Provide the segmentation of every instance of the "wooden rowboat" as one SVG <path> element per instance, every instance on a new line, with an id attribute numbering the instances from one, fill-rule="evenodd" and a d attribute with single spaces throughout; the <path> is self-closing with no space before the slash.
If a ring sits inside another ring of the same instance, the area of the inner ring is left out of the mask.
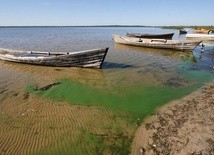
<path id="1" fill-rule="evenodd" d="M 138 46 L 146 47 L 157 48 L 171 49 L 176 50 L 193 50 L 202 42 L 200 41 L 182 40 L 175 40 L 157 39 L 142 39 L 130 37 L 124 37 L 117 35 L 113 35 L 113 38 L 116 43 L 129 45 Z"/>
<path id="2" fill-rule="evenodd" d="M 129 37 L 143 38 L 156 39 L 172 39 L 172 38 L 174 34 L 174 33 L 160 34 L 147 34 L 133 33 L 127 33 L 126 36 Z"/>
<path id="3" fill-rule="evenodd" d="M 188 34 L 185 36 L 189 39 L 195 39 L 200 40 L 198 39 L 203 40 L 213 40 L 214 42 L 214 35 L 208 34 Z"/>
<path id="4" fill-rule="evenodd" d="M 65 67 L 86 67 L 101 68 L 102 65 L 106 56 L 108 49 L 109 48 L 87 50 L 75 52 L 49 52 L 29 51 L 25 51 L 6 49 L 0 48 L 0 60 L 4 60 L 14 62 L 24 63 L 29 64 L 46 66 Z"/>

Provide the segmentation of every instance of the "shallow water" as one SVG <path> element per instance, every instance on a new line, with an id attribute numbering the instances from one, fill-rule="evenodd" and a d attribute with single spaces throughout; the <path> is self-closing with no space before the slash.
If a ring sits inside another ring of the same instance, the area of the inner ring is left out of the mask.
<path id="1" fill-rule="evenodd" d="M 21 154 L 27 154 L 30 152 L 38 152 L 38 154 L 60 152 L 74 154 L 94 154 L 96 146 L 103 149 L 97 151 L 100 153 L 104 151 L 111 152 L 113 146 L 109 146 L 109 142 L 114 142 L 115 138 L 113 133 L 117 133 L 122 130 L 125 138 L 130 138 L 133 134 L 136 123 L 140 123 L 144 117 L 153 112 L 155 108 L 175 99 L 179 98 L 190 93 L 201 86 L 205 83 L 213 79 L 214 61 L 214 43 L 205 43 L 205 52 L 201 52 L 201 48 L 197 47 L 193 52 L 182 52 L 169 50 L 144 48 L 115 44 L 112 39 L 112 34 L 118 34 L 125 35 L 125 32 L 137 32 L 154 33 L 175 32 L 174 39 L 185 39 L 185 36 L 178 36 L 178 30 L 164 30 L 157 28 L 97 27 L 32 27 L 30 28 L 0 28 L 0 47 L 23 50 L 46 51 L 72 51 L 83 50 L 102 47 L 110 47 L 102 69 L 66 68 L 36 66 L 0 61 L 0 115 L 1 131 L 11 131 L 6 135 L 0 133 L 1 140 L 0 144 L 5 149 L 8 154 L 13 153 L 17 151 Z M 129 145 L 121 146 L 123 136 L 118 136 L 117 139 L 118 146 L 112 150 L 120 150 Z M 43 88 L 57 81 L 61 83 L 44 90 L 36 88 Z M 65 143 L 61 142 L 62 135 L 68 134 L 73 136 L 64 137 Z M 101 140 L 99 136 L 107 133 L 108 137 Z M 25 144 L 26 138 L 32 135 L 28 145 Z M 95 142 L 107 144 L 103 148 Z M 87 138 L 92 139 L 93 143 L 88 143 Z M 88 107 L 80 107 L 76 105 L 85 105 Z M 70 149 L 69 145 L 76 146 Z M 13 137 L 11 142 L 9 136 Z M 91 133 L 96 136 L 91 137 Z M 59 139 L 54 142 L 54 139 Z M 98 135 L 98 142 L 96 138 Z"/>

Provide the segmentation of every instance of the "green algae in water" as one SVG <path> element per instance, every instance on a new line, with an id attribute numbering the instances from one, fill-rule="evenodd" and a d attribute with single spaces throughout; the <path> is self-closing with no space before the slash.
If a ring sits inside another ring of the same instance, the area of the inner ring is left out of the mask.
<path id="1" fill-rule="evenodd" d="M 96 88 L 83 83 L 77 82 L 67 79 L 63 79 L 58 81 L 60 84 L 50 88 L 46 90 L 40 90 L 36 89 L 36 84 L 29 85 L 27 88 L 27 91 L 33 93 L 55 100 L 60 101 L 64 101 L 71 104 L 76 104 L 89 106 L 94 105 L 102 106 L 113 110 L 118 109 L 130 113 L 133 118 L 137 117 L 141 119 L 150 114 L 153 113 L 154 109 L 172 100 L 180 98 L 190 93 L 196 89 L 200 87 L 205 83 L 213 79 L 213 74 L 206 71 L 198 71 L 189 69 L 190 64 L 184 62 L 177 65 L 178 71 L 178 75 L 187 82 L 184 86 L 180 87 L 174 87 L 172 81 L 172 85 L 168 86 L 168 85 L 157 86 L 149 84 L 142 83 L 134 85 L 128 86 L 119 87 L 119 90 L 114 91 L 109 89 L 105 87 L 101 88 Z"/>
<path id="2" fill-rule="evenodd" d="M 65 101 L 71 104 L 90 105 L 96 105 L 105 107 L 113 110 L 117 109 L 128 112 L 132 118 L 132 120 L 139 120 L 135 117 L 142 119 L 149 114 L 153 113 L 154 109 L 172 100 L 180 98 L 190 93 L 194 90 L 202 86 L 206 82 L 212 79 L 213 75 L 207 72 L 203 71 L 195 71 L 188 70 L 180 72 L 180 76 L 189 82 L 183 87 L 156 86 L 145 84 L 138 85 L 125 88 L 120 88 L 120 94 L 114 92 L 106 88 L 95 88 L 86 84 L 84 84 L 67 79 L 60 80 L 58 81 L 60 84 L 50 88 L 51 89 L 43 90 L 36 89 L 36 84 L 29 85 L 27 88 L 27 91 L 33 93 L 55 100 L 60 101 Z M 117 154 L 129 154 L 131 143 L 131 138 L 126 144 L 128 138 L 126 135 L 117 137 L 118 144 L 115 146 L 115 141 L 112 141 L 112 137 L 99 135 L 98 135 L 85 131 L 81 133 L 79 139 L 81 140 L 74 143 L 68 141 L 69 146 L 76 146 L 74 147 L 70 147 L 66 151 L 60 147 L 57 147 L 52 150 L 48 150 L 37 154 L 102 154 L 103 151 L 110 150 L 113 152 L 117 152 Z M 82 148 L 80 144 L 84 143 L 87 149 Z M 106 140 L 114 143 L 105 143 Z"/>
<path id="3" fill-rule="evenodd" d="M 144 84 L 136 86 L 132 86 L 131 88 L 121 88 L 121 94 L 116 94 L 111 91 L 105 88 L 101 89 L 102 88 L 95 88 L 91 86 L 77 82 L 72 81 L 68 79 L 59 80 L 60 84 L 53 87 L 47 90 L 36 90 L 35 85 L 30 85 L 27 87 L 27 91 L 38 94 L 51 99 L 59 101 L 64 101 L 71 104 L 76 104 L 89 106 L 90 105 L 97 105 L 106 107 L 113 109 L 111 110 L 117 109 L 122 110 L 128 112 L 141 119 L 148 115 L 152 113 L 156 107 L 160 106 L 172 100 L 180 98 L 190 93 L 194 90 L 200 87 L 207 81 L 211 80 L 213 77 L 213 75 L 207 72 L 199 71 L 187 71 L 183 72 L 183 76 L 191 82 L 185 86 L 180 88 L 169 87 L 165 86 L 156 86 Z"/>

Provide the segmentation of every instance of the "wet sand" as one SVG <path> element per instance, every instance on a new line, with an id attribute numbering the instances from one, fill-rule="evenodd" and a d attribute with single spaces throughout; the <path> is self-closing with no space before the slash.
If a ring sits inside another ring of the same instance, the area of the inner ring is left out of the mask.
<path id="1" fill-rule="evenodd" d="M 173 101 L 157 110 L 156 114 L 147 118 L 141 125 L 136 132 L 132 147 L 132 155 L 168 155 L 166 154 L 174 155 L 213 155 L 214 153 L 214 93 L 214 82 L 210 82 L 212 83 L 207 84 L 198 90 L 183 98 L 179 100 Z"/>

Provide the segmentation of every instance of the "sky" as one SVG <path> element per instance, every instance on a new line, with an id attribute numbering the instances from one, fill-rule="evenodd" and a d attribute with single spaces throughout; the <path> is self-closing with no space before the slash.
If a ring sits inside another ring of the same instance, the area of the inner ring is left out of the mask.
<path id="1" fill-rule="evenodd" d="M 156 26 L 199 25 L 214 25 L 214 0 L 0 0 L 0 26 L 81 26 L 104 25 L 135 25 Z"/>

